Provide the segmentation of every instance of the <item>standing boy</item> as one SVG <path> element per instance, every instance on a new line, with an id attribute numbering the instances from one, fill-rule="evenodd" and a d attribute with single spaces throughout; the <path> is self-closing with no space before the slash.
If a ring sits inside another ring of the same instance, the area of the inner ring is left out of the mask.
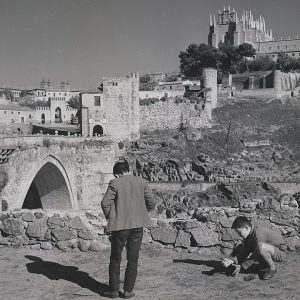
<path id="1" fill-rule="evenodd" d="M 222 263 L 226 267 L 233 265 L 234 266 L 233 275 L 239 273 L 241 269 L 247 270 L 252 265 L 257 262 L 266 268 L 266 269 L 261 278 L 265 280 L 272 278 L 277 272 L 274 262 L 281 262 L 286 260 L 286 252 L 285 254 L 286 246 L 280 233 L 266 227 L 254 227 L 246 217 L 240 216 L 235 219 L 232 225 L 232 227 L 243 240 L 243 244 L 240 245 L 236 255 L 238 259 L 238 265 L 233 260 L 225 258 Z"/>
<path id="2" fill-rule="evenodd" d="M 129 170 L 129 166 L 127 161 L 116 162 L 113 168 L 113 173 L 116 178 L 110 181 L 108 188 L 101 203 L 102 208 L 105 216 L 108 221 L 108 231 L 111 232 L 111 252 L 109 268 L 109 291 L 105 292 L 104 296 L 111 298 L 118 298 L 120 282 L 120 266 L 122 255 L 122 251 L 125 245 L 127 249 L 127 267 L 125 272 L 124 287 L 124 298 L 130 298 L 135 296 L 133 289 L 136 281 L 139 252 L 143 236 L 143 227 L 150 227 L 150 219 L 147 211 L 154 209 L 155 205 L 155 199 L 152 192 L 147 183 L 144 179 L 130 175 Z"/>

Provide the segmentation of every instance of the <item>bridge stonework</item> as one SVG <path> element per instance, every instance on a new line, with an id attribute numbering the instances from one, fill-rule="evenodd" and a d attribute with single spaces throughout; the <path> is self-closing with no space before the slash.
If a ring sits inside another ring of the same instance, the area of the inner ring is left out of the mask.
<path id="1" fill-rule="evenodd" d="M 100 201 L 109 181 L 112 177 L 112 168 L 115 158 L 114 144 L 109 141 L 77 137 L 70 138 L 55 136 L 32 136 L 26 137 L 0 138 L 0 149 L 15 149 L 11 152 L 3 151 L 3 153 L 11 153 L 0 165 L 0 199 L 3 206 L 1 210 L 9 210 L 25 208 L 33 209 L 35 208 L 68 210 L 91 209 L 96 209 L 100 208 Z"/>

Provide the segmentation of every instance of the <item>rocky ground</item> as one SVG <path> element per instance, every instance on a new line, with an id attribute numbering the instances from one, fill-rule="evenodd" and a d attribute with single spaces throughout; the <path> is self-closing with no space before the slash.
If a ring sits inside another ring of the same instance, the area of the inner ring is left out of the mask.
<path id="1" fill-rule="evenodd" d="M 218 270 L 220 256 L 210 256 L 164 249 L 155 244 L 143 246 L 141 253 L 138 279 L 136 285 L 136 299 L 154 299 L 173 300 L 194 299 L 203 300 L 209 299 L 230 300 L 235 299 L 252 300 L 259 299 L 294 300 L 299 299 L 300 287 L 300 274 L 298 269 L 300 261 L 300 253 L 290 254 L 287 264 L 278 264 L 278 274 L 272 279 L 268 281 L 262 281 L 256 276 L 250 277 L 243 274 L 236 278 L 226 276 L 222 271 Z M 96 253 L 41 251 L 24 249 L 14 249 L 5 247 L 0 249 L 0 266 L 2 273 L 0 280 L 0 289 L 1 299 L 11 300 L 24 299 L 40 300 L 89 299 L 104 299 L 100 294 L 107 288 L 108 276 L 109 249 Z M 123 272 L 125 267 L 125 261 L 122 265 Z"/>
<path id="2" fill-rule="evenodd" d="M 224 105 L 214 110 L 213 115 L 214 120 L 212 128 L 201 129 L 183 128 L 179 130 L 174 130 L 150 132 L 145 132 L 141 135 L 141 139 L 131 145 L 126 157 L 131 161 L 134 171 L 151 181 L 200 181 L 223 182 L 268 181 L 300 181 L 299 148 L 300 140 L 299 136 L 300 98 L 291 98 L 284 101 L 274 100 L 269 102 L 257 100 L 242 100 Z"/>

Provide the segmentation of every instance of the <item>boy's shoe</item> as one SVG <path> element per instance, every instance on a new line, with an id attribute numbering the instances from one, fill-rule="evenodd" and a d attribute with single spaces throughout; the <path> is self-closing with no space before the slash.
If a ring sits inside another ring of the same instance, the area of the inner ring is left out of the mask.
<path id="1" fill-rule="evenodd" d="M 135 293 L 133 291 L 129 292 L 128 291 L 124 291 L 124 298 L 126 299 L 131 298 L 135 296 Z"/>
<path id="2" fill-rule="evenodd" d="M 103 297 L 112 298 L 118 298 L 119 296 L 119 292 L 117 291 L 105 291 L 102 295 Z"/>
<path id="3" fill-rule="evenodd" d="M 265 280 L 272 278 L 277 272 L 277 269 L 271 270 L 272 269 L 268 269 L 263 275 L 262 279 Z"/>

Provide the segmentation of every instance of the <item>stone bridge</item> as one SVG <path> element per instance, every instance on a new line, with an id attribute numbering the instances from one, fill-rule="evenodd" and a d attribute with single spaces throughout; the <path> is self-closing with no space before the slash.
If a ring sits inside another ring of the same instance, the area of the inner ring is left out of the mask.
<path id="1" fill-rule="evenodd" d="M 2 210 L 9 210 L 25 208 L 32 209 L 36 208 L 66 210 L 91 209 L 99 207 L 101 197 L 105 191 L 107 184 L 112 177 L 112 168 L 115 157 L 115 150 L 113 142 L 101 139 L 76 137 L 46 136 L 35 136 L 21 137 L 16 137 L 0 138 L 0 198 L 2 205 Z"/>

